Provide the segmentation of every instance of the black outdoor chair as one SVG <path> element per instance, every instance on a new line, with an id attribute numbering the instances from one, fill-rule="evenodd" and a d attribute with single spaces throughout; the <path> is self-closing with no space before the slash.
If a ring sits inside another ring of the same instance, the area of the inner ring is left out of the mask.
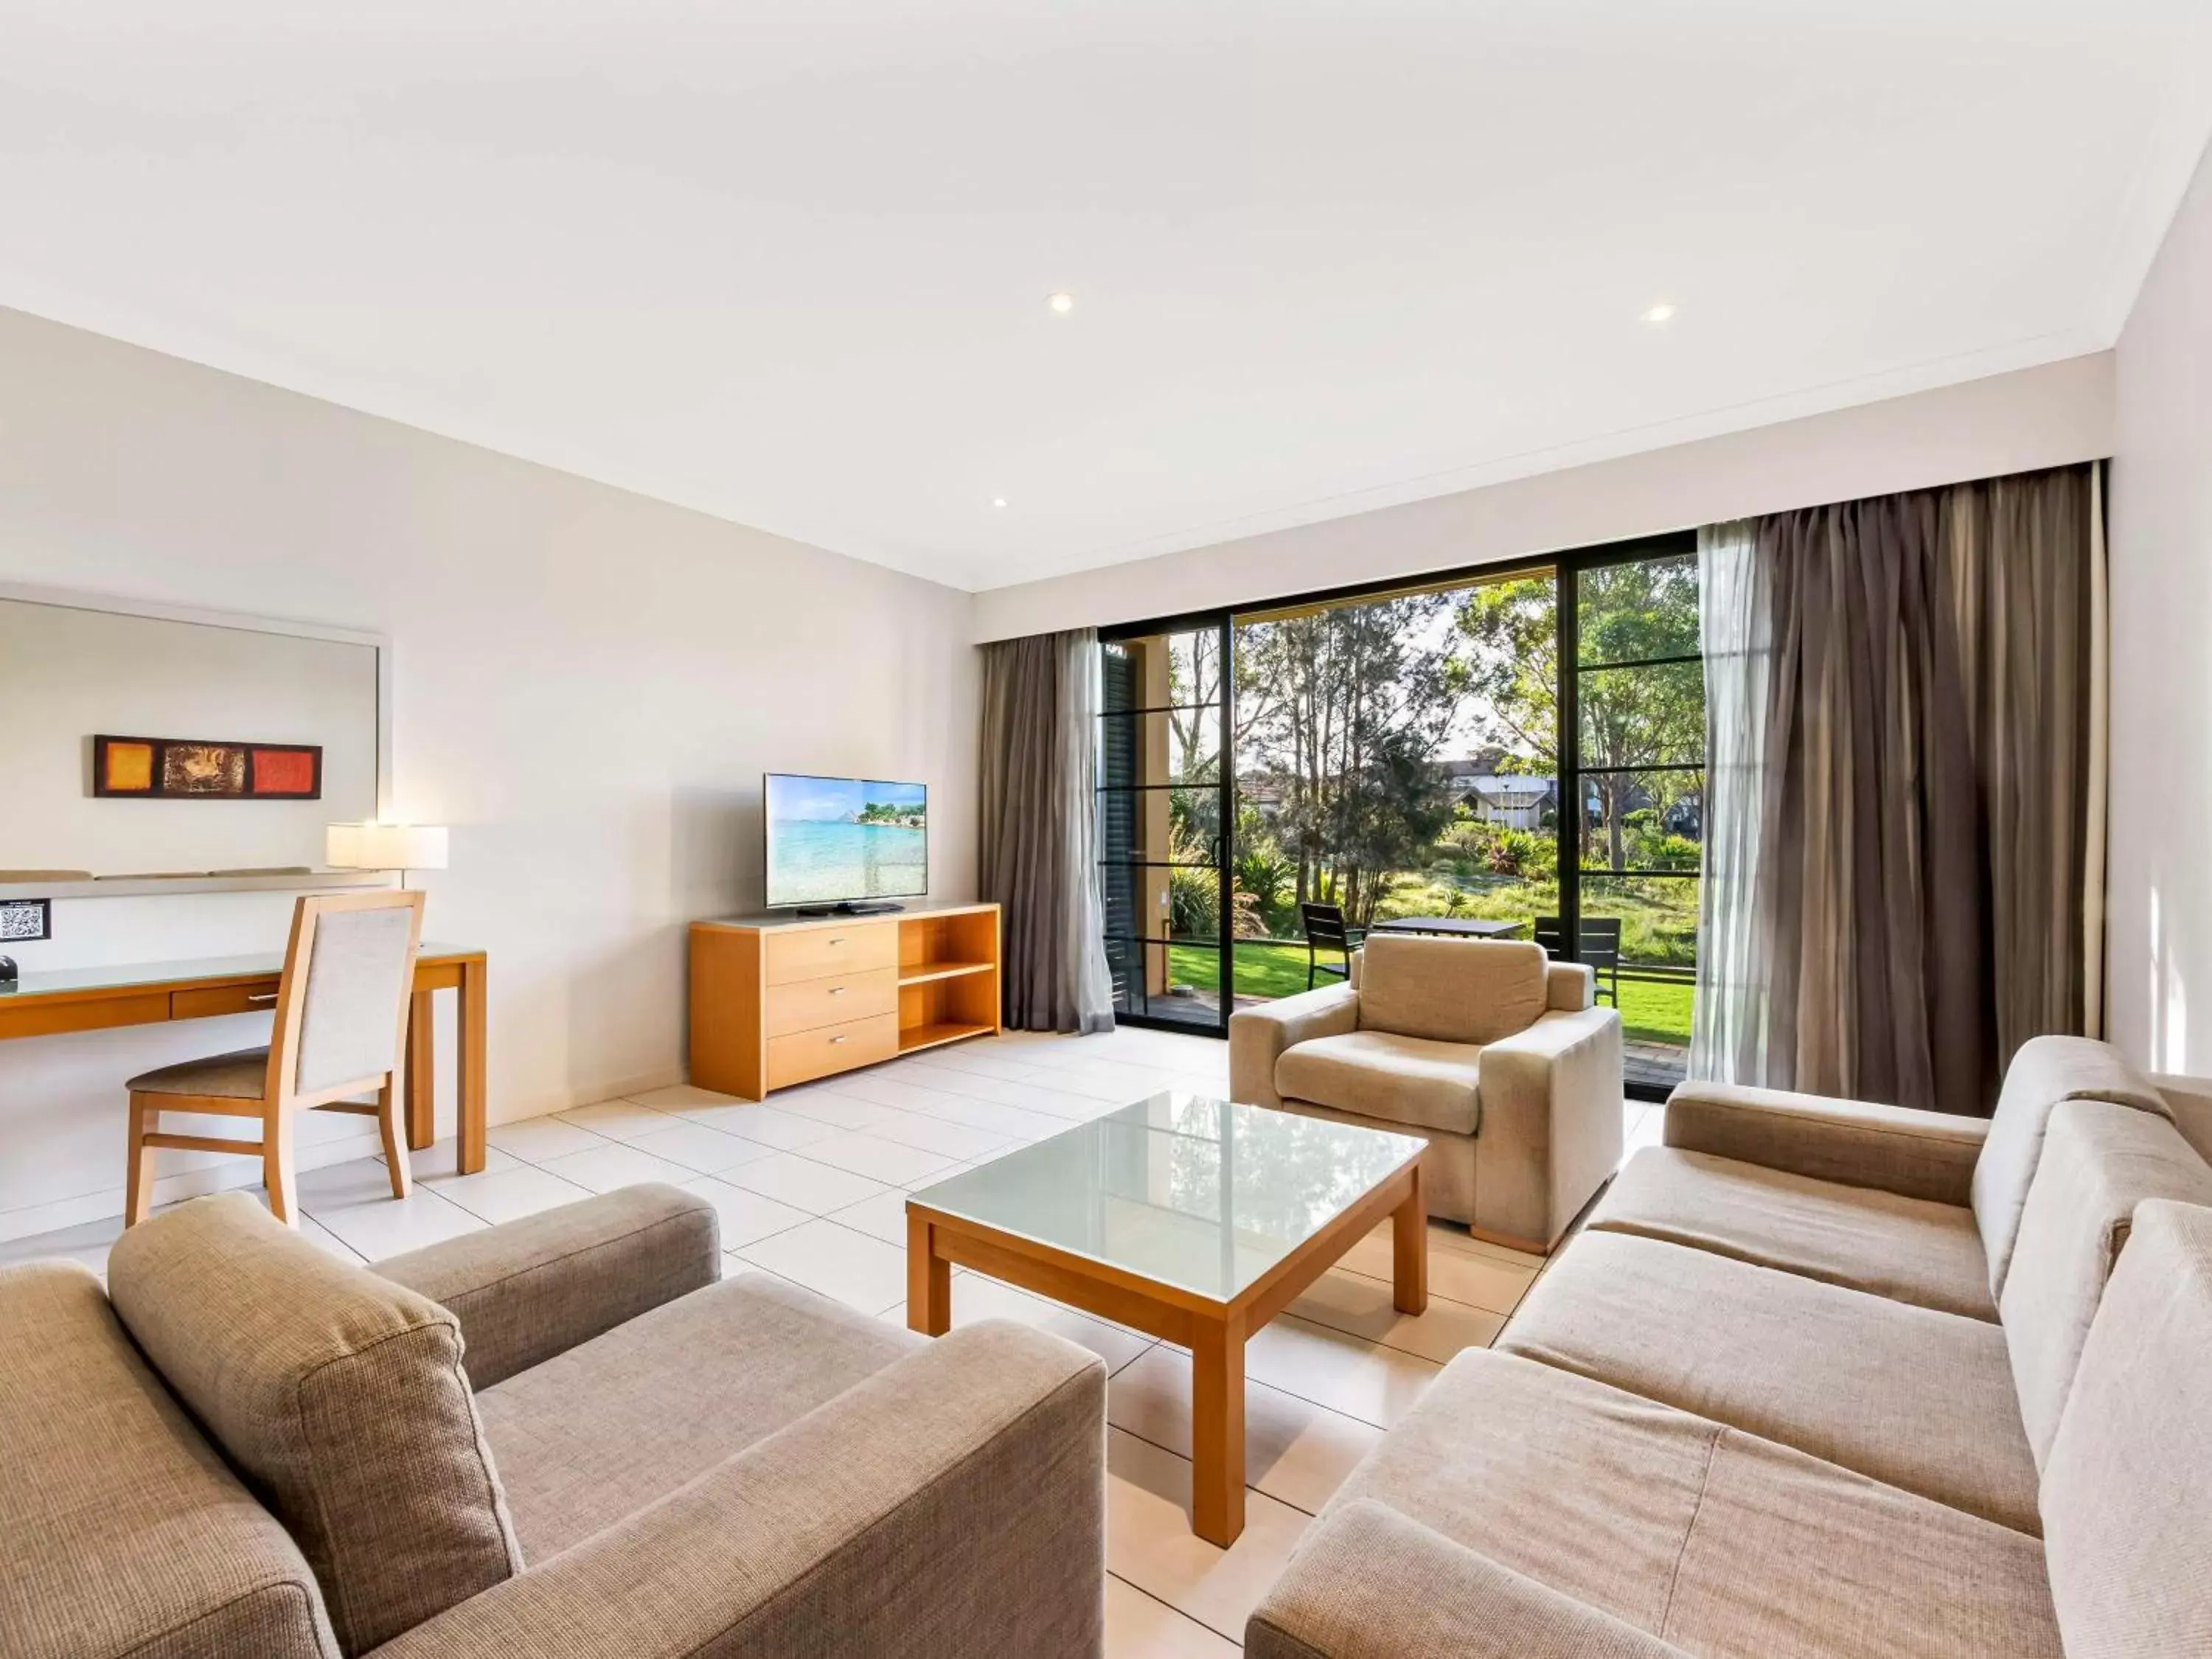
<path id="1" fill-rule="evenodd" d="M 1348 980 L 1351 952 L 1362 942 L 1362 930 L 1347 928 L 1341 908 L 1334 905 L 1308 902 L 1300 904 L 1302 921 L 1309 952 L 1308 990 L 1313 989 L 1317 974 Z M 1330 950 L 1342 954 L 1342 963 L 1321 963 L 1318 952 Z"/>
<path id="2" fill-rule="evenodd" d="M 1619 1008 L 1619 979 L 1621 924 L 1619 918 L 1589 918 L 1580 923 L 1577 960 L 1592 969 L 1595 981 L 1593 1000 L 1608 1000 Z M 1539 916 L 1534 921 L 1534 939 L 1555 958 L 1565 956 L 1564 925 L 1558 916 Z"/>

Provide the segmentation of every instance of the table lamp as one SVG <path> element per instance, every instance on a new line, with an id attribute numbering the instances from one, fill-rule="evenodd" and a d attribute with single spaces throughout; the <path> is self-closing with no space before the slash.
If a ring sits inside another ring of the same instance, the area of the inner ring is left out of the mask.
<path id="1" fill-rule="evenodd" d="M 445 827 L 369 823 L 331 824 L 326 830 L 326 863 L 336 869 L 398 870 L 404 887 L 410 870 L 442 870 L 447 867 L 448 833 Z"/>

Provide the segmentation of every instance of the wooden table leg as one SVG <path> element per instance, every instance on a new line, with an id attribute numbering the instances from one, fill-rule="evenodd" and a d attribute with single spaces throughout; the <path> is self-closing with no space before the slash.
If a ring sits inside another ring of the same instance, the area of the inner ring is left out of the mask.
<path id="1" fill-rule="evenodd" d="M 1225 1320 L 1194 1319 L 1193 1324 L 1193 1525 L 1196 1535 L 1224 1548 L 1235 1542 L 1245 1524 L 1245 1425 L 1244 1330 L 1242 1317 L 1233 1315 Z"/>
<path id="2" fill-rule="evenodd" d="M 486 1164 L 487 1054 L 488 1003 L 487 964 L 483 959 L 465 962 L 461 967 L 457 1068 L 459 1076 L 459 1171 L 464 1175 L 482 1170 Z"/>
<path id="3" fill-rule="evenodd" d="M 1410 1195 L 1393 1212 L 1394 1259 L 1394 1306 L 1398 1311 L 1410 1315 L 1424 1314 L 1427 1302 L 1427 1218 L 1419 1165 L 1413 1170 Z"/>
<path id="4" fill-rule="evenodd" d="M 404 1052 L 405 1102 L 408 1146 L 417 1151 L 432 1146 L 435 1138 L 434 1002 L 431 992 L 420 990 L 411 993 Z"/>
<path id="5" fill-rule="evenodd" d="M 950 1329 L 951 1310 L 950 1285 L 951 1264 L 934 1250 L 934 1229 L 926 1218 L 909 1214 L 908 1220 L 908 1282 L 907 1317 L 909 1328 L 932 1337 L 943 1335 Z"/>

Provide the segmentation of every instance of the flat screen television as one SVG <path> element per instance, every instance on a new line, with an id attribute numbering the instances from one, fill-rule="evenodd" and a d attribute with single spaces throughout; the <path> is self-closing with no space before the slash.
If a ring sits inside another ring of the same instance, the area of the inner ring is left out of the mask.
<path id="1" fill-rule="evenodd" d="M 889 901 L 926 895 L 928 882 L 927 787 L 919 783 L 771 773 L 764 776 L 766 905 L 828 911 L 898 908 Z"/>

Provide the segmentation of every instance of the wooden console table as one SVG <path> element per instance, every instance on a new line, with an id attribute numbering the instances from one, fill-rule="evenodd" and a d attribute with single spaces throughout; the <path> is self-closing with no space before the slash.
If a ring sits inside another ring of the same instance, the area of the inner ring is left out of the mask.
<path id="1" fill-rule="evenodd" d="M 283 958 L 280 952 L 24 973 L 14 991 L 0 987 L 0 1040 L 88 1031 L 270 1010 L 275 1004 Z M 431 997 L 440 990 L 459 994 L 459 1102 L 458 1168 L 462 1174 L 481 1171 L 486 1161 L 487 958 L 482 951 L 424 944 L 416 958 L 405 1048 L 405 1097 L 409 1146 L 418 1150 L 431 1146 L 435 1139 L 434 1042 Z"/>

